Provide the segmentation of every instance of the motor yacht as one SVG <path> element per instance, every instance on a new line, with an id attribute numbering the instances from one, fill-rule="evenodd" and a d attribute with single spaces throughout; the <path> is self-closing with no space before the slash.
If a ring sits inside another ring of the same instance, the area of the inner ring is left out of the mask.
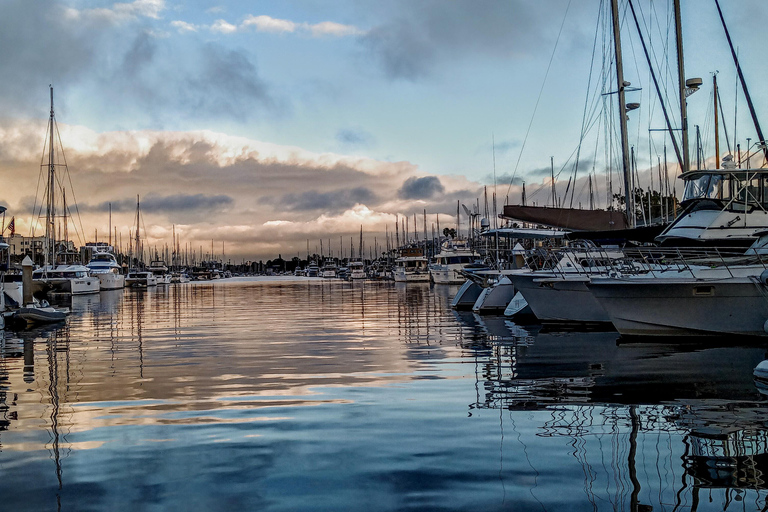
<path id="1" fill-rule="evenodd" d="M 122 267 L 118 263 L 115 256 L 111 252 L 103 251 L 95 252 L 86 266 L 89 270 L 89 274 L 98 278 L 99 282 L 100 290 L 111 290 L 124 288 L 125 284 L 125 277 L 122 271 Z"/>

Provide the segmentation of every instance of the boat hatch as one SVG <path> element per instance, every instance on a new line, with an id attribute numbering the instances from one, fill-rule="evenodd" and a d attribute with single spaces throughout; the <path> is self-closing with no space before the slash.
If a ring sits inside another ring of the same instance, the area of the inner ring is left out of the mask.
<path id="1" fill-rule="evenodd" d="M 702 285 L 693 287 L 693 296 L 714 296 L 714 286 L 708 285 Z"/>

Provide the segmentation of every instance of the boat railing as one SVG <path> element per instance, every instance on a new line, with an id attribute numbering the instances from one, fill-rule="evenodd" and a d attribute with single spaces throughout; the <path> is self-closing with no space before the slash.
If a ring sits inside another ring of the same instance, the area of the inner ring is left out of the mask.
<path id="1" fill-rule="evenodd" d="M 761 248 L 744 250 L 743 248 L 721 247 L 698 248 L 694 247 L 639 247 L 619 249 L 592 248 L 539 248 L 529 251 L 526 256 L 526 261 L 529 267 L 535 270 L 552 272 L 553 276 L 563 277 L 581 275 L 592 276 L 596 274 L 627 275 L 647 274 L 654 275 L 660 272 L 667 274 L 673 271 L 693 274 L 702 268 L 723 269 L 729 276 L 734 277 L 733 267 L 756 266 L 768 269 L 768 250 Z"/>
<path id="2" fill-rule="evenodd" d="M 679 247 L 670 248 L 664 247 L 637 247 L 624 250 L 626 257 L 643 272 L 653 275 L 659 272 L 669 273 L 670 271 L 687 272 L 693 274 L 695 269 L 707 268 L 714 269 L 723 269 L 733 278 L 733 267 L 756 266 L 768 268 L 768 253 L 763 250 L 754 249 L 744 250 L 739 248 L 721 247 L 701 248 Z M 625 274 L 620 268 L 615 268 L 616 273 Z"/>

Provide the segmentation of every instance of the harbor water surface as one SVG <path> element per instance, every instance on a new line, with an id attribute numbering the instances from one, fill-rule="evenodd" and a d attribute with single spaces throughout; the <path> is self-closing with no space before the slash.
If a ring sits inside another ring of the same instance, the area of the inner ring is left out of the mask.
<path id="1" fill-rule="evenodd" d="M 703 343 L 623 343 L 615 332 L 546 332 L 538 326 L 517 326 L 503 317 L 482 317 L 449 309 L 455 287 L 373 282 L 242 278 L 140 290 L 128 289 L 72 298 L 69 323 L 43 329 L 5 332 L 0 361 L 0 493 L 4 510 L 455 510 L 578 511 L 613 510 L 767 510 L 768 406 L 751 370 L 766 357 L 765 347 L 730 339 Z"/>

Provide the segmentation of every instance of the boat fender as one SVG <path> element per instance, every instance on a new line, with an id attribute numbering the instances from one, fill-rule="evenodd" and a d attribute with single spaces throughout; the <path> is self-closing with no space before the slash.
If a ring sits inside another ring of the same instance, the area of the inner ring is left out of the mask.
<path id="1" fill-rule="evenodd" d="M 765 269 L 760 275 L 760 280 L 763 285 L 768 285 L 768 269 Z"/>

